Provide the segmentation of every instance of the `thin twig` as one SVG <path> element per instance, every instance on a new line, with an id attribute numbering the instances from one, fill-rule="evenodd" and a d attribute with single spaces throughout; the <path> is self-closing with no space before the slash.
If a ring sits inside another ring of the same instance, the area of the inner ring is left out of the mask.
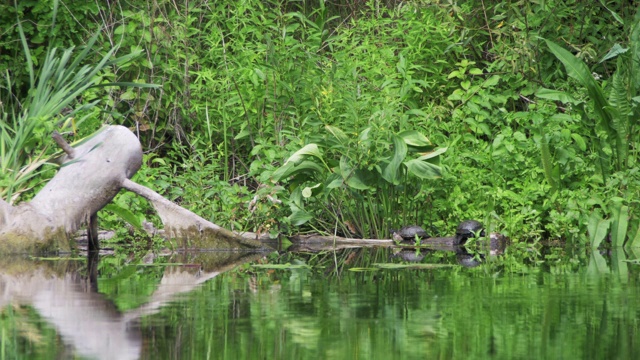
<path id="1" fill-rule="evenodd" d="M 57 131 L 54 131 L 52 135 L 53 140 L 54 140 L 61 149 L 66 153 L 69 158 L 69 159 L 73 159 L 75 155 L 75 149 L 68 143 L 66 141 Z"/>
<path id="2" fill-rule="evenodd" d="M 486 11 L 486 6 L 485 8 L 484 0 L 481 0 L 485 21 L 489 36 L 491 45 L 491 48 L 494 48 L 494 43 L 492 37 L 491 30 L 488 19 Z"/>

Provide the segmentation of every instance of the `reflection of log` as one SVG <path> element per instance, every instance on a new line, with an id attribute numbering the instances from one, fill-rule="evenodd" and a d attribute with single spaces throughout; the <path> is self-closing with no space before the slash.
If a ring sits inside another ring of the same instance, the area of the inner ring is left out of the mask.
<path id="1" fill-rule="evenodd" d="M 157 288 L 145 304 L 138 308 L 123 312 L 119 311 L 111 301 L 95 291 L 95 278 L 92 284 L 88 284 L 85 278 L 77 272 L 82 263 L 61 261 L 37 262 L 18 257 L 0 257 L 0 311 L 6 306 L 19 304 L 31 306 L 48 322 L 56 329 L 66 345 L 73 347 L 79 357 L 95 359 L 116 359 L 120 360 L 145 358 L 142 335 L 136 321 L 142 316 L 155 313 L 169 301 L 174 301 L 178 295 L 193 290 L 206 281 L 245 262 L 253 260 L 265 255 L 245 252 L 225 252 L 178 253 L 174 259 L 191 265 L 166 267 L 164 274 Z M 90 271 L 98 265 L 89 263 Z M 50 354 L 52 358 L 60 358 L 59 354 Z"/>
<path id="2" fill-rule="evenodd" d="M 50 267 L 57 264 L 32 262 L 22 259 L 13 259 L 10 269 L 2 267 L 0 271 L 0 286 L 3 290 L 0 294 L 0 309 L 9 304 L 17 303 L 31 306 L 45 319 L 55 327 L 66 343 L 74 347 L 80 356 L 97 359 L 138 359 L 142 348 L 142 343 L 139 330 L 122 321 L 123 317 L 112 303 L 104 298 L 101 294 L 87 291 L 85 284 L 76 272 L 60 273 Z"/>
<path id="3" fill-rule="evenodd" d="M 375 239 L 362 239 L 346 238 L 335 236 L 305 235 L 298 235 L 290 238 L 293 244 L 294 249 L 301 251 L 305 249 L 308 251 L 333 250 L 344 248 L 365 247 L 394 247 L 398 246 L 394 240 L 384 239 L 379 240 Z M 420 247 L 436 250 L 451 251 L 456 251 L 454 244 L 455 237 L 436 237 L 434 238 L 428 238 L 421 241 Z M 409 245 L 403 247 L 414 248 L 417 246 Z"/>

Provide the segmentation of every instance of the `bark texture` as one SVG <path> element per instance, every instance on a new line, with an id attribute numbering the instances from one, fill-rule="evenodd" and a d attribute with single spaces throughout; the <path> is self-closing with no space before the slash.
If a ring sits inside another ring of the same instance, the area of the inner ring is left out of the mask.
<path id="1" fill-rule="evenodd" d="M 177 246 L 187 248 L 266 249 L 260 242 L 246 239 L 214 224 L 169 201 L 153 191 L 129 180 L 142 165 L 142 149 L 137 137 L 127 128 L 120 126 L 108 126 L 72 149 L 64 146 L 66 154 L 58 160 L 61 166 L 59 171 L 31 201 L 12 206 L 0 198 L 0 253 L 27 253 L 63 250 L 70 250 L 73 246 L 73 236 L 79 228 L 87 223 L 89 219 L 112 200 L 123 187 L 148 199 L 158 212 L 165 226 L 165 237 L 179 240 Z"/>

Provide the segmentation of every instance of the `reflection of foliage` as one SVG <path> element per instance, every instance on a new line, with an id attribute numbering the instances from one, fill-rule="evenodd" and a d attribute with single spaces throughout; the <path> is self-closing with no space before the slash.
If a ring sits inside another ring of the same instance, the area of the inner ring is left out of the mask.
<path id="1" fill-rule="evenodd" d="M 615 349 L 625 356 L 633 357 L 633 348 L 619 348 L 617 339 L 640 330 L 633 314 L 640 309 L 627 301 L 629 286 L 600 275 L 587 277 L 591 287 L 584 287 L 585 276 L 574 271 L 588 272 L 585 266 L 559 268 L 559 262 L 550 258 L 554 272 L 569 272 L 556 274 L 531 268 L 531 274 L 515 277 L 492 275 L 496 267 L 491 264 L 474 269 L 414 270 L 382 270 L 367 272 L 344 271 L 337 277 L 326 277 L 324 267 L 267 268 L 247 267 L 219 276 L 175 305 L 163 309 L 161 314 L 142 321 L 143 334 L 157 346 L 144 356 L 150 358 L 176 352 L 183 357 L 204 357 L 210 349 L 225 349 L 217 358 L 262 358 L 266 357 L 333 358 L 484 358 L 490 353 L 502 358 L 528 358 L 582 357 L 594 353 L 603 355 Z M 565 253 L 564 258 L 576 256 L 572 264 L 583 262 L 582 254 Z M 385 251 L 371 251 L 372 258 L 388 256 Z M 282 264 L 293 263 L 292 258 L 284 256 Z M 303 256 L 315 263 L 316 255 Z M 589 328 L 575 327 L 575 323 L 584 324 Z M 270 263 L 280 262 L 272 257 Z"/>
<path id="2" fill-rule="evenodd" d="M 115 257 L 109 257 L 101 260 L 100 267 L 101 277 L 98 282 L 99 286 L 99 291 L 105 295 L 107 299 L 111 299 L 120 311 L 124 311 L 136 308 L 147 302 L 149 297 L 154 291 L 161 280 L 165 270 L 165 266 L 141 266 L 133 264 L 124 264 L 124 259 Z"/>
<path id="3" fill-rule="evenodd" d="M 0 359 L 50 359 L 54 353 L 62 353 L 64 350 L 64 346 L 57 342 L 57 333 L 43 322 L 39 314 L 29 307 L 14 304 L 10 304 L 0 309 Z"/>

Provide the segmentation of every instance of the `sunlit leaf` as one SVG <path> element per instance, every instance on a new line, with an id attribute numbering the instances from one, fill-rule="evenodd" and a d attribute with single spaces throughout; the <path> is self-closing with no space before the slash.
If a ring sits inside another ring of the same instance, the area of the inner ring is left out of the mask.
<path id="1" fill-rule="evenodd" d="M 402 138 L 407 145 L 418 147 L 423 147 L 432 145 L 428 138 L 418 131 L 414 130 L 410 130 L 404 131 L 397 135 Z"/>
<path id="2" fill-rule="evenodd" d="M 285 163 L 291 162 L 296 163 L 302 160 L 307 156 L 313 156 L 319 159 L 322 159 L 322 154 L 317 145 L 318 144 L 311 143 L 306 145 L 297 151 L 288 158 Z"/>

